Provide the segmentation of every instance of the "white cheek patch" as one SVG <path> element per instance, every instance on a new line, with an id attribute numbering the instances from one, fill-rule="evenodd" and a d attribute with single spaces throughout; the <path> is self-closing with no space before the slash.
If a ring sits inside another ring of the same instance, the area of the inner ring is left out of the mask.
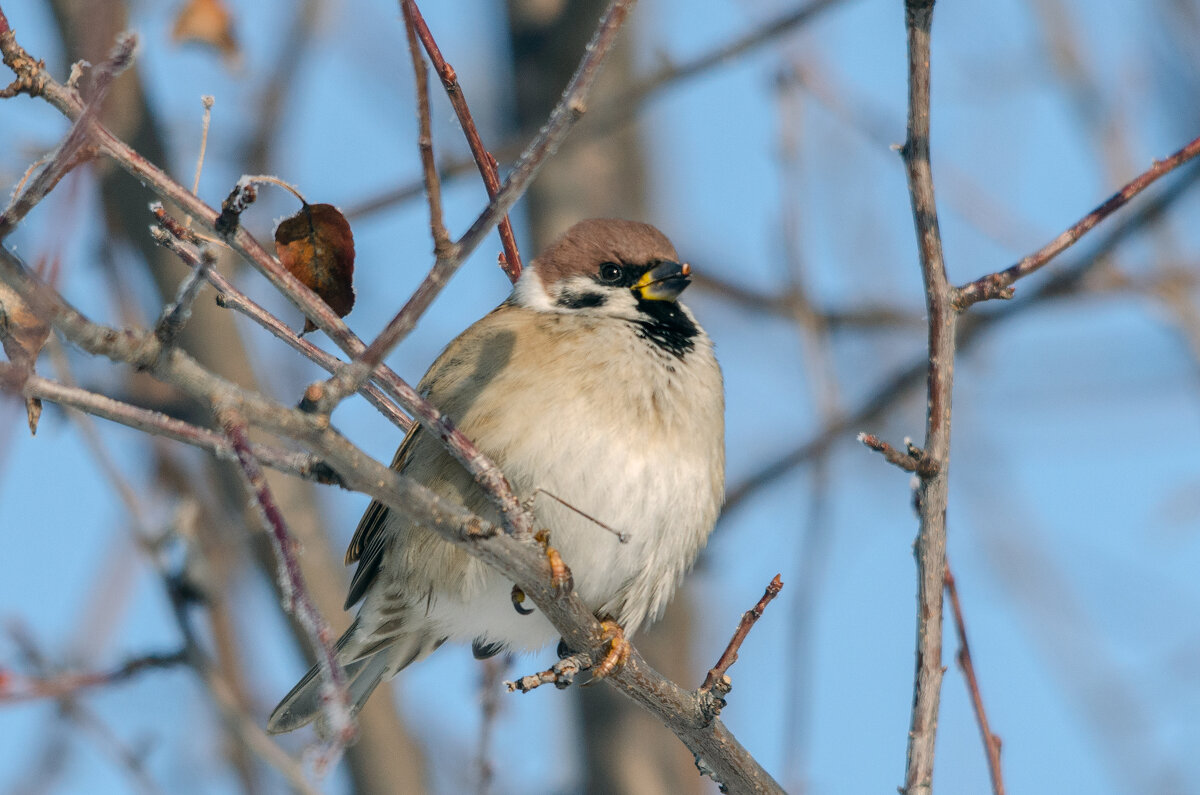
<path id="1" fill-rule="evenodd" d="M 537 311 L 550 312 L 562 311 L 561 307 L 557 306 L 547 293 L 540 277 L 534 268 L 526 266 L 515 285 L 513 295 L 516 301 L 520 306 Z"/>

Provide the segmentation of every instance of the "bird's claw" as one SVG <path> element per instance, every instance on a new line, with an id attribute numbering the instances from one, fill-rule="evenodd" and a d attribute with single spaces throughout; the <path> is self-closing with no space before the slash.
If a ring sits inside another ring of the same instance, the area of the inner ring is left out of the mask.
<path id="1" fill-rule="evenodd" d="M 601 624 L 603 634 L 609 643 L 609 649 L 603 660 L 595 667 L 591 681 L 606 678 L 621 668 L 628 659 L 631 645 L 625 637 L 624 629 L 614 620 L 604 620 Z"/>
<path id="2" fill-rule="evenodd" d="M 556 549 L 549 544 L 549 531 L 541 530 L 535 535 L 535 539 L 541 544 L 551 569 L 551 585 L 560 593 L 569 593 L 573 588 L 573 577 L 571 572 Z"/>

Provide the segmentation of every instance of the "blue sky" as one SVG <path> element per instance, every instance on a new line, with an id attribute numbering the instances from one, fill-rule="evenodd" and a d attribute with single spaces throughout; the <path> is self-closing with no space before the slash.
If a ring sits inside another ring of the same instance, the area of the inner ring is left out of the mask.
<path id="1" fill-rule="evenodd" d="M 1200 468 L 1196 360 L 1161 300 L 1126 290 L 1099 290 L 1046 304 L 997 325 L 957 363 L 948 541 L 992 728 L 1003 737 L 1005 777 L 1012 793 L 1200 791 L 1198 664 Z M 780 70 L 799 63 L 855 116 L 871 120 L 896 142 L 904 140 L 904 37 L 900 2 L 850 0 L 793 35 L 662 93 L 641 114 L 650 170 L 650 217 L 696 267 L 755 290 L 777 291 L 787 272 L 785 242 L 800 252 L 815 300 L 841 308 L 872 302 L 923 313 L 908 199 L 899 156 L 809 92 L 794 87 L 788 112 L 775 85 Z M 739 616 L 779 571 L 786 588 L 742 648 L 725 722 L 791 792 L 887 792 L 902 782 L 913 661 L 915 584 L 909 478 L 845 436 L 828 457 L 811 656 L 800 666 L 789 651 L 813 469 L 798 469 L 759 492 L 721 523 L 687 589 L 696 608 L 695 683 L 718 656 Z M 1038 247 L 1117 188 L 1052 65 L 1031 2 L 939 3 L 934 19 L 933 153 L 949 273 L 957 283 L 1005 266 Z M 154 573 L 128 546 L 130 519 L 61 413 L 48 408 L 36 440 L 27 435 L 18 405 L 0 404 L 6 450 L 0 457 L 0 620 L 22 622 L 52 659 L 92 671 L 179 641 Z M 310 57 L 301 64 L 271 168 L 315 200 L 348 206 L 419 176 L 407 50 L 395 5 L 374 0 L 347 0 L 328 6 Z M 134 4 L 144 78 L 169 140 L 172 173 L 188 182 L 195 161 L 202 93 L 217 97 L 201 196 L 217 205 L 244 167 L 233 159 L 251 123 L 261 76 L 275 58 L 291 5 L 268 1 L 236 10 L 246 65 L 233 75 L 209 53 L 169 43 L 173 4 Z M 686 299 L 716 341 L 727 379 L 729 484 L 818 432 L 812 370 L 794 325 L 692 290 Z M 1158 3 L 1064 3 L 1087 68 L 1128 143 L 1126 179 L 1195 136 L 1195 116 L 1173 99 L 1189 87 L 1188 74 L 1164 56 L 1170 37 Z M 123 742 L 142 749 L 148 773 L 165 792 L 235 792 L 205 694 L 186 671 L 167 671 L 87 695 L 82 702 Z M 468 788 L 478 725 L 478 669 L 466 649 L 445 649 L 398 680 L 406 717 L 441 759 L 435 784 L 442 793 Z M 570 792 L 579 764 L 569 698 L 550 690 L 504 699 L 494 750 L 498 792 Z M 424 204 L 418 201 L 354 220 L 359 304 L 348 320 L 364 338 L 378 331 L 424 275 L 430 247 Z M 504 140 L 509 91 L 502 9 L 491 3 L 444 0 L 423 10 L 466 89 L 486 142 Z M 98 208 L 91 178 L 83 175 L 36 210 L 12 241 L 27 258 L 61 247 L 65 295 L 99 319 L 115 317 L 103 271 L 95 264 Z M 642 2 L 631 27 L 642 65 L 699 54 L 791 6 L 767 1 Z M 445 343 L 507 294 L 489 238 L 389 362 L 414 382 Z M 925 345 L 921 326 L 835 333 L 828 348 L 842 409 L 851 410 Z M 943 793 L 986 791 L 986 766 L 948 628 L 936 784 Z M 246 576 L 233 596 L 244 606 L 260 718 L 302 670 L 271 595 L 262 582 Z M 54 112 L 22 98 L 0 102 L 0 176 L 7 185 L 66 129 Z M 28 772 L 57 720 L 51 703 L 0 708 L 0 785 L 12 789 Z M 1195 271 L 1197 200 L 1193 195 L 1173 207 L 1165 244 L 1131 243 L 1112 257 L 1119 272 L 1146 279 L 1168 264 Z M 128 792 L 132 783 L 86 731 L 66 731 L 66 767 L 52 792 Z M 126 477 L 145 490 L 149 522 L 165 523 L 177 507 L 156 495 L 136 433 L 105 425 L 101 433 Z M 317 372 L 238 319 L 278 398 L 292 401 Z M 356 399 L 334 414 L 338 427 L 370 453 L 387 460 L 397 441 L 395 429 Z M 21 44 L 64 71 L 47 10 L 31 4 L 4 4 Z M 894 442 L 923 433 L 924 397 L 912 393 L 869 430 Z M 320 495 L 336 541 L 346 541 L 367 499 L 327 488 Z M 477 179 L 447 185 L 447 223 L 460 235 L 483 204 Z M 433 131 L 441 151 L 464 152 L 449 105 L 436 101 Z M 73 357 L 79 379 L 98 388 L 121 383 L 106 364 Z M 290 205 L 281 193 L 253 210 L 262 237 Z M 86 611 L 99 591 L 113 598 L 112 627 Z M 782 129 L 798 130 L 796 164 L 779 161 Z M 802 754 L 785 728 L 798 710 L 809 729 Z M 786 242 L 780 224 L 791 202 L 798 208 L 798 234 Z M 265 281 L 244 273 L 241 282 L 253 296 L 271 297 Z M 17 649 L 0 636 L 0 666 L 17 666 Z M 521 673 L 546 663 L 550 653 L 517 661 Z M 335 773 L 322 786 L 343 793 L 347 782 Z M 61 217 L 77 219 L 67 237 L 55 231 Z M 1018 285 L 1018 301 L 1045 277 Z M 1086 239 L 1061 264 L 1088 252 Z"/>

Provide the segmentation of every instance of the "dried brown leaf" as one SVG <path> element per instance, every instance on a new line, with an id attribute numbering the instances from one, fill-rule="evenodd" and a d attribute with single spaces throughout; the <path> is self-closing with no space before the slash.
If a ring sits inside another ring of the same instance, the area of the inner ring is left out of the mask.
<path id="1" fill-rule="evenodd" d="M 240 61 L 240 51 L 234 31 L 232 15 L 221 0 L 188 0 L 177 15 L 172 33 L 173 39 L 177 42 L 195 42 L 212 47 L 220 52 L 227 61 L 234 63 Z"/>
<path id="2" fill-rule="evenodd" d="M 299 212 L 281 222 L 275 230 L 276 251 L 282 265 L 317 294 L 342 318 L 349 313 L 354 306 L 353 271 L 355 254 L 352 232 L 349 224 L 341 212 L 330 204 L 305 204 Z M 317 329 L 310 319 L 306 319 L 304 333 Z"/>

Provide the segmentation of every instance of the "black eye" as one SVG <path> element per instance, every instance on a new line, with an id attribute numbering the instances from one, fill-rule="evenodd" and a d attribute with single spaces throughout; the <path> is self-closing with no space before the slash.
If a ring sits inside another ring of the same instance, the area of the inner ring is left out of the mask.
<path id="1" fill-rule="evenodd" d="M 609 262 L 601 264 L 599 271 L 600 280 L 605 283 L 614 284 L 619 282 L 623 276 L 623 270 L 619 265 Z"/>

